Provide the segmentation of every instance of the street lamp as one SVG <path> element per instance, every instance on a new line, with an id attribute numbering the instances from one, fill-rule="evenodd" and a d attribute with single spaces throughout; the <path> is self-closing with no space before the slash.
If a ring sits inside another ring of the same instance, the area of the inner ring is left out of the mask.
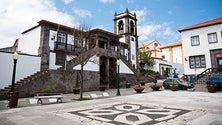
<path id="1" fill-rule="evenodd" d="M 119 72 L 120 60 L 118 58 L 116 64 L 117 62 L 117 94 L 115 95 L 120 96 L 120 85 L 119 76 Z"/>
<path id="2" fill-rule="evenodd" d="M 13 72 L 12 81 L 11 92 L 15 93 L 14 92 L 14 87 L 15 81 L 16 67 L 17 62 L 18 58 L 18 54 L 16 51 L 13 55 L 14 65 Z"/>
<path id="3" fill-rule="evenodd" d="M 18 55 L 19 56 L 17 52 L 16 51 L 13 55 L 13 59 L 14 65 L 13 70 L 12 81 L 11 86 L 10 99 L 9 106 L 10 108 L 15 107 L 17 107 L 18 97 L 18 92 L 14 92 L 15 80 L 16 68 L 16 64 L 18 59 Z"/>

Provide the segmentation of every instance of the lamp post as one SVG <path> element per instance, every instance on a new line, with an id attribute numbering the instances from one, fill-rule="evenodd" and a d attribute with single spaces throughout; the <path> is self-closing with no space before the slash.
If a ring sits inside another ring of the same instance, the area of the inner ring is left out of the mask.
<path id="1" fill-rule="evenodd" d="M 10 98 L 9 102 L 10 100 L 9 105 L 9 107 L 12 108 L 13 107 L 17 107 L 18 97 L 18 92 L 16 92 L 14 91 L 15 81 L 16 67 L 17 62 L 18 58 L 18 54 L 16 51 L 13 55 L 13 60 L 14 64 L 13 71 L 12 80 L 11 87 Z"/>
<path id="2" fill-rule="evenodd" d="M 120 85 L 119 76 L 119 72 L 120 60 L 118 58 L 116 64 L 117 62 L 117 94 L 115 95 L 120 96 Z"/>

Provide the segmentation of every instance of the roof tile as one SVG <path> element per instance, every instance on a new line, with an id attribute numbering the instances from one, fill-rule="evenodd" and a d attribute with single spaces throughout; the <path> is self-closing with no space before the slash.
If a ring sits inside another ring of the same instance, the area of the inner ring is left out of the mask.
<path id="1" fill-rule="evenodd" d="M 222 23 L 222 17 L 214 19 L 208 21 L 197 24 L 183 28 L 178 30 L 180 32 L 193 29 L 204 27 L 208 26 Z"/>

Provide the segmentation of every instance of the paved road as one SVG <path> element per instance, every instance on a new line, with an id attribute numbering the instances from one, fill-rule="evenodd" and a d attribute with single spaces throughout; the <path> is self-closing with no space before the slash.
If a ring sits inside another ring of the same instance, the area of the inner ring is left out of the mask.
<path id="1" fill-rule="evenodd" d="M 31 98 L 19 99 L 19 108 L 9 109 L 2 108 L 7 104 L 7 101 L 0 101 L 1 110 L 0 111 L 0 125 L 95 125 L 101 124 L 104 125 L 152 125 L 152 124 L 161 125 L 222 125 L 222 92 L 212 93 L 205 92 L 175 91 L 167 90 L 151 91 L 147 86 L 143 94 L 136 94 L 133 89 L 121 89 L 121 96 L 115 96 L 116 90 L 111 89 L 106 91 L 109 95 L 109 97 L 102 97 L 86 101 L 73 101 L 72 98 L 76 98 L 80 95 L 66 94 L 63 103 L 52 103 L 46 102 L 42 105 L 32 104 L 28 103 Z M 84 96 L 88 96 L 93 93 L 101 96 L 103 92 L 95 91 L 84 93 Z"/>

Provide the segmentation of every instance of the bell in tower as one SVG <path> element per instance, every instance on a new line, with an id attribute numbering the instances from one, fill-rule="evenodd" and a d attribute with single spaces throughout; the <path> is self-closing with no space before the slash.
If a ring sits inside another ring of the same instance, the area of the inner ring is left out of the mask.
<path id="1" fill-rule="evenodd" d="M 129 12 L 127 8 L 126 7 L 126 11 L 122 13 L 118 14 L 115 11 L 114 18 L 114 33 L 118 35 L 121 35 L 120 42 L 124 43 L 128 45 L 127 55 L 129 60 L 136 69 L 138 62 L 137 64 L 138 60 L 137 56 L 138 44 L 137 27 L 137 22 L 136 13 L 134 12 L 133 14 Z"/>

